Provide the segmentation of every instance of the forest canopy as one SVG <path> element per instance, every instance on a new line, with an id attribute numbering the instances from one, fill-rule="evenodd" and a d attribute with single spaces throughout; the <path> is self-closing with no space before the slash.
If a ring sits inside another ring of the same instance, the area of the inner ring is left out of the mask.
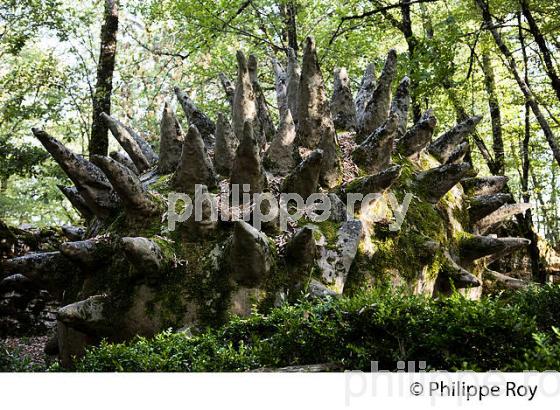
<path id="1" fill-rule="evenodd" d="M 285 62 L 288 46 L 301 55 L 303 41 L 309 34 L 314 36 L 323 73 L 330 95 L 335 67 L 347 67 L 353 91 L 357 90 L 364 67 L 372 61 L 379 74 L 388 50 L 395 47 L 399 56 L 397 77 L 410 76 L 413 121 L 430 106 L 439 118 L 436 133 L 471 115 L 484 117 L 473 136 L 473 159 L 481 175 L 504 174 L 510 178 L 509 186 L 516 200 L 534 203 L 531 217 L 536 231 L 554 245 L 558 243 L 558 138 L 560 122 L 560 86 L 558 62 L 560 10 L 553 2 L 538 0 L 384 0 L 355 1 L 239 0 L 122 1 L 6 0 L 0 6 L 0 216 L 6 223 L 44 225 L 76 221 L 78 216 L 59 192 L 56 184 L 66 184 L 66 177 L 31 136 L 31 127 L 46 128 L 78 153 L 89 156 L 95 107 L 108 102 L 97 94 L 105 69 L 111 69 L 111 55 L 103 52 L 99 39 L 111 34 L 110 5 L 119 25 L 115 30 L 112 81 L 109 103 L 112 113 L 143 133 L 150 142 L 157 146 L 159 122 L 164 101 L 171 100 L 174 85 L 186 89 L 196 104 L 212 117 L 226 106 L 219 74 L 235 77 L 237 49 L 255 54 L 262 65 L 270 66 L 272 57 Z M 275 105 L 273 70 L 262 70 L 260 81 L 271 106 Z"/>

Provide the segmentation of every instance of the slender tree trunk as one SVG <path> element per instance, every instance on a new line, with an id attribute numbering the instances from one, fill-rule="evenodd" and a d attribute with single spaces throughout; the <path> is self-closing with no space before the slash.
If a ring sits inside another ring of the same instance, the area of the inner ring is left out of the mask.
<path id="1" fill-rule="evenodd" d="M 297 54 L 299 48 L 297 38 L 297 23 L 296 19 L 297 13 L 297 5 L 294 0 L 290 0 L 280 5 L 280 7 L 284 21 L 284 36 L 287 41 L 289 47 L 293 49 Z"/>
<path id="2" fill-rule="evenodd" d="M 502 175 L 504 174 L 504 163 L 505 159 L 502 132 L 501 114 L 498 99 L 496 94 L 496 90 L 494 73 L 489 55 L 488 50 L 484 50 L 482 54 L 482 63 L 486 92 L 488 96 L 488 102 L 492 125 L 493 145 L 494 156 L 493 165 L 495 174 Z"/>
<path id="3" fill-rule="evenodd" d="M 531 270 L 533 279 L 541 283 L 546 283 L 546 275 L 541 267 L 540 258 L 540 251 L 538 247 L 538 237 L 534 229 L 532 212 L 530 208 L 523 216 L 519 215 L 517 220 L 524 229 L 524 236 L 531 241 L 528 250 L 531 263 Z M 522 167 L 521 184 L 523 201 L 528 204 L 530 200 L 529 185 L 530 159 L 529 156 L 529 144 L 531 136 L 531 130 L 530 117 L 531 109 L 528 99 L 525 103 L 524 122 L 524 135 L 521 146 L 522 156 Z M 526 51 L 526 46 L 521 25 L 521 17 L 518 13 L 519 25 L 519 38 L 521 45 L 524 67 L 524 80 L 525 84 L 529 85 L 528 70 L 528 59 Z"/>
<path id="4" fill-rule="evenodd" d="M 539 28 L 530 10 L 528 0 L 521 0 L 520 3 L 522 12 L 529 26 L 529 29 L 537 44 L 542 55 L 545 67 L 545 70 L 551 82 L 551 84 L 559 100 L 560 100 L 560 78 L 559 78 L 552 60 L 552 55 L 547 45 L 546 41 Z"/>
<path id="5" fill-rule="evenodd" d="M 502 37 L 493 23 L 493 19 L 488 6 L 484 0 L 474 0 L 482 11 L 482 15 L 486 28 L 489 29 L 498 47 L 506 59 L 508 68 L 515 79 L 526 100 L 539 123 L 556 161 L 560 164 L 560 147 L 548 123 L 535 99 L 533 94 L 526 82 L 522 78 L 517 67 L 517 64 L 513 55 L 507 46 L 503 41 Z"/>
<path id="6" fill-rule="evenodd" d="M 415 57 L 415 52 L 417 44 L 417 40 L 413 33 L 412 26 L 411 11 L 410 0 L 403 0 L 401 4 L 401 11 L 402 17 L 401 26 L 401 30 L 404 36 L 408 47 L 408 51 L 411 68 L 411 102 L 414 122 L 419 121 L 421 116 L 421 108 L 418 101 L 417 90 L 418 86 L 416 72 L 417 72 L 416 65 L 414 61 Z"/>
<path id="7" fill-rule="evenodd" d="M 111 101 L 113 74 L 115 65 L 115 61 L 117 42 L 118 20 L 118 7 L 117 0 L 105 0 L 104 17 L 104 21 L 101 30 L 100 53 L 97 68 L 97 80 L 93 97 L 93 107 L 91 137 L 89 143 L 89 155 L 107 155 L 108 149 L 108 129 L 101 117 L 101 113 L 111 114 Z"/>

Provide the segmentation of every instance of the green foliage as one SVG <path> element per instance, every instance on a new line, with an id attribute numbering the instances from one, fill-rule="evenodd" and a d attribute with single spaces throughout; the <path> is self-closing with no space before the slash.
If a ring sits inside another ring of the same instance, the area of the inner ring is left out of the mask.
<path id="1" fill-rule="evenodd" d="M 302 300 L 295 305 L 287 305 L 273 309 L 266 315 L 254 313 L 249 318 L 234 318 L 221 328 L 207 330 L 194 336 L 168 331 L 149 339 L 139 337 L 129 343 L 111 344 L 104 342 L 98 347 L 92 348 L 76 364 L 77 371 L 241 371 L 263 367 L 278 367 L 319 363 L 335 363 L 346 369 L 369 370 L 371 361 L 378 361 L 380 368 L 394 370 L 398 360 L 425 360 L 431 369 L 448 370 L 473 369 L 482 371 L 496 369 L 520 370 L 533 366 L 560 370 L 560 342 L 557 331 L 549 326 L 560 323 L 545 311 L 560 297 L 560 286 L 548 286 L 541 289 L 531 289 L 515 294 L 471 302 L 458 294 L 446 299 L 433 299 L 396 292 L 379 291 L 338 299 L 327 299 L 321 302 Z M 527 310 L 529 298 L 537 302 L 531 310 Z"/>
<path id="2" fill-rule="evenodd" d="M 32 362 L 32 360 L 27 356 L 20 356 L 19 351 L 9 350 L 0 340 L 0 372 L 28 372 L 39 371 L 44 370 L 42 366 Z"/>

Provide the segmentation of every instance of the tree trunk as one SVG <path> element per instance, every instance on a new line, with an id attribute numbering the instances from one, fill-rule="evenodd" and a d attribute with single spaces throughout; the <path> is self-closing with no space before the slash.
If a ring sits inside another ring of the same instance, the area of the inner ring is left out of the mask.
<path id="1" fill-rule="evenodd" d="M 537 120 L 539 123 L 556 161 L 560 164 L 560 147 L 552 131 L 548 122 L 541 111 L 540 107 L 536 101 L 532 92 L 527 84 L 520 75 L 515 58 L 505 43 L 493 22 L 492 16 L 488 6 L 483 0 L 475 0 L 482 12 L 482 16 L 486 27 L 491 33 L 498 47 L 504 56 L 507 62 L 507 66 L 514 77 L 518 85 Z"/>
<path id="2" fill-rule="evenodd" d="M 530 31 L 542 54 L 546 72 L 551 81 L 551 84 L 559 100 L 560 100 L 560 78 L 559 78 L 553 63 L 551 53 L 546 43 L 546 41 L 539 28 L 529 8 L 528 0 L 521 0 L 520 3 L 522 12 L 527 21 Z"/>
<path id="3" fill-rule="evenodd" d="M 113 84 L 112 84 L 115 61 L 117 42 L 118 20 L 118 7 L 117 0 L 105 0 L 104 18 L 104 22 L 101 28 L 101 36 L 100 53 L 97 68 L 97 81 L 92 99 L 93 99 L 93 107 L 91 137 L 89 143 L 89 154 L 106 156 L 108 151 L 108 127 L 101 117 L 102 112 L 109 114 L 111 113 L 111 97 Z"/>
<path id="4" fill-rule="evenodd" d="M 401 7 L 402 20 L 401 24 L 402 28 L 401 30 L 407 43 L 410 63 L 411 76 L 411 101 L 414 123 L 419 122 L 421 115 L 421 108 L 418 99 L 417 92 L 418 84 L 417 86 L 416 65 L 414 62 L 417 40 L 414 35 L 412 28 L 411 11 L 410 0 L 403 0 Z"/>
<path id="5" fill-rule="evenodd" d="M 297 7 L 296 2 L 292 0 L 280 5 L 280 7 L 284 21 L 284 26 L 283 35 L 285 39 L 288 43 L 288 46 L 293 49 L 297 56 L 298 49 L 297 32 L 297 24 L 296 20 L 297 12 Z"/>
<path id="6" fill-rule="evenodd" d="M 483 69 L 485 86 L 488 97 L 488 102 L 492 125 L 493 143 L 494 158 L 493 163 L 494 173 L 498 175 L 504 175 L 504 145 L 502 135 L 502 128 L 500 107 L 496 93 L 494 72 L 491 63 L 489 55 L 487 50 L 484 50 L 482 56 L 482 65 Z"/>

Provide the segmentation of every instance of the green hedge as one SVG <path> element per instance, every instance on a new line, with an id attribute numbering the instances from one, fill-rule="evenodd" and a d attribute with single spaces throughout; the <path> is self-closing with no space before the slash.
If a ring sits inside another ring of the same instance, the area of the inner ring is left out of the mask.
<path id="1" fill-rule="evenodd" d="M 391 292 L 376 292 L 348 298 L 330 299 L 319 303 L 302 300 L 299 304 L 275 308 L 268 315 L 254 314 L 245 319 L 235 318 L 219 329 L 209 329 L 193 337 L 178 333 L 165 332 L 151 339 L 139 338 L 125 344 L 103 343 L 98 347 L 93 348 L 75 364 L 78 371 L 242 371 L 264 367 L 278 367 L 319 363 L 334 363 L 345 369 L 369 370 L 371 361 L 378 361 L 381 369 L 394 370 L 398 360 L 426 361 L 429 368 L 441 370 L 473 369 L 482 371 L 495 369 L 508 370 L 560 370 L 560 339 L 552 327 L 560 323 L 560 287 L 547 286 L 475 301 L 467 300 L 459 295 L 444 299 L 434 299 Z"/>

